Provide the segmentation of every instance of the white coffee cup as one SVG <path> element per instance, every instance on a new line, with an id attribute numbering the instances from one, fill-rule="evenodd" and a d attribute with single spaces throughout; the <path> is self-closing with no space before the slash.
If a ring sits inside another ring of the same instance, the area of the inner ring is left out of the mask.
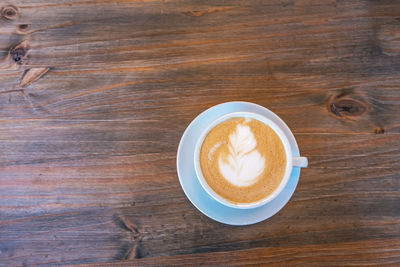
<path id="1" fill-rule="evenodd" d="M 280 194 L 288 182 L 292 172 L 293 167 L 307 167 L 308 161 L 306 157 L 297 157 L 293 156 L 290 144 L 287 137 L 281 128 L 268 118 L 258 114 L 250 112 L 233 112 L 224 115 L 213 121 L 201 134 L 195 146 L 194 161 L 195 170 L 198 180 L 206 192 L 217 201 L 224 205 L 235 208 L 247 209 L 261 206 L 271 201 Z M 202 173 L 200 165 L 200 152 L 203 142 L 209 131 L 219 124 L 233 117 L 239 117 L 255 119 L 264 123 L 274 130 L 275 132 L 280 138 L 283 144 L 286 156 L 286 166 L 284 175 L 278 188 L 266 197 L 258 201 L 250 203 L 232 203 L 218 195 L 207 183 Z"/>

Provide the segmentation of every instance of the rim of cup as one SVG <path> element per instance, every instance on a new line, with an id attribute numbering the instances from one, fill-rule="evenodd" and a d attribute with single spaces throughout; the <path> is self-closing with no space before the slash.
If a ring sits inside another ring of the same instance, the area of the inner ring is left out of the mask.
<path id="1" fill-rule="evenodd" d="M 243 111 L 233 112 L 225 114 L 221 116 L 209 124 L 202 132 L 198 140 L 197 140 L 195 148 L 194 161 L 195 170 L 197 178 L 203 188 L 213 199 L 226 206 L 234 208 L 247 209 L 259 207 L 273 200 L 283 191 L 289 180 L 293 167 L 293 157 L 291 148 L 287 137 L 277 124 L 266 117 L 256 113 Z M 285 173 L 278 187 L 270 194 L 264 198 L 255 202 L 247 203 L 234 203 L 225 199 L 216 193 L 208 184 L 203 176 L 200 164 L 200 151 L 204 140 L 208 133 L 217 125 L 231 118 L 236 118 L 234 117 L 245 118 L 250 118 L 255 119 L 269 126 L 279 137 L 282 142 L 285 151 L 286 159 L 286 164 Z"/>

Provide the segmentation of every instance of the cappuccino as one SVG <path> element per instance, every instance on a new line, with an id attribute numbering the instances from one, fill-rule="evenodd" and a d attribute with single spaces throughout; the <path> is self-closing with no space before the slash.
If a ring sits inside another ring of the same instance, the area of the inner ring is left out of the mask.
<path id="1" fill-rule="evenodd" d="M 208 132 L 201 145 L 199 158 L 201 171 L 207 184 L 220 196 L 231 203 L 251 203 L 256 202 L 265 198 L 274 192 L 280 184 L 285 174 L 286 164 L 286 151 L 280 138 L 274 130 L 264 123 L 254 118 L 235 117 L 227 120 L 217 125 Z"/>

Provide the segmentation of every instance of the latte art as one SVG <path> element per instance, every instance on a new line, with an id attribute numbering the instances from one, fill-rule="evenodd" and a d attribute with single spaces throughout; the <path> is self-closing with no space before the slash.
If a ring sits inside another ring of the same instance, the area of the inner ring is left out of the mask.
<path id="1" fill-rule="evenodd" d="M 204 139 L 200 149 L 199 161 L 201 170 L 205 180 L 212 190 L 223 198 L 233 203 L 250 203 L 255 202 L 264 198 L 271 194 L 280 184 L 284 175 L 286 166 L 286 154 L 281 140 L 274 130 L 264 123 L 255 119 L 239 117 L 234 117 L 222 122 L 210 130 Z"/>
<path id="2" fill-rule="evenodd" d="M 234 185 L 239 186 L 247 186 L 256 182 L 258 177 L 263 171 L 265 168 L 265 160 L 256 148 L 257 142 L 249 126 L 238 124 L 235 132 L 229 135 L 229 154 L 227 155 L 222 154 L 219 158 L 219 169 L 224 178 Z"/>

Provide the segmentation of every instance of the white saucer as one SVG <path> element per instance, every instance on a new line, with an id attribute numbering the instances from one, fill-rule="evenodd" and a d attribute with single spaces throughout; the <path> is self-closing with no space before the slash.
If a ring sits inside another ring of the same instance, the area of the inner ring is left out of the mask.
<path id="1" fill-rule="evenodd" d="M 271 111 L 261 106 L 247 102 L 228 102 L 211 107 L 196 117 L 190 124 L 185 131 L 179 144 L 177 155 L 177 171 L 180 183 L 185 194 L 195 207 L 207 216 L 221 223 L 232 225 L 247 225 L 256 223 L 264 220 L 272 216 L 282 209 L 289 200 L 294 192 L 297 185 L 300 174 L 300 168 L 294 167 L 288 183 L 281 193 L 274 199 L 270 202 L 260 207 L 251 209 L 241 209 L 231 208 L 221 204 L 208 195 L 199 182 L 196 176 L 194 168 L 194 151 L 197 139 L 201 133 L 209 124 L 222 115 L 233 112 L 244 111 L 256 113 L 265 116 L 277 124 L 284 132 L 288 138 L 292 149 L 293 156 L 299 156 L 299 150 L 295 139 L 292 133 L 286 124 L 275 114 Z"/>

